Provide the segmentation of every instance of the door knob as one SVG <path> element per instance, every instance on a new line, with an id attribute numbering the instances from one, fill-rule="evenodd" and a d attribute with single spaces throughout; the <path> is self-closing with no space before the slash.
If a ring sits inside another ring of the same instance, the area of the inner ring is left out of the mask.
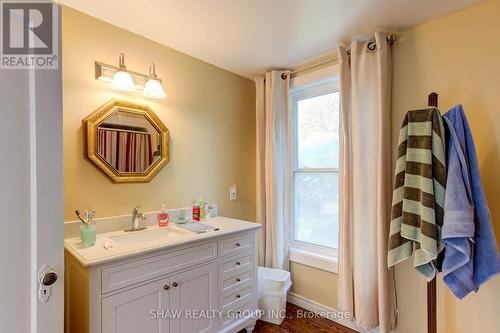
<path id="1" fill-rule="evenodd" d="M 165 290 L 169 290 L 169 286 L 168 285 L 164 285 L 163 289 Z"/>
<path id="2" fill-rule="evenodd" d="M 38 297 L 41 302 L 46 302 L 50 299 L 52 285 L 57 281 L 58 277 L 57 273 L 47 265 L 43 265 L 40 269 L 38 273 Z"/>
<path id="3" fill-rule="evenodd" d="M 176 283 L 175 281 L 172 285 L 173 287 L 177 287 L 178 285 L 177 281 Z"/>
<path id="4" fill-rule="evenodd" d="M 58 278 L 58 274 L 53 271 L 48 271 L 44 273 L 43 273 L 40 280 L 41 280 L 42 285 L 46 286 L 50 286 L 56 282 Z"/>

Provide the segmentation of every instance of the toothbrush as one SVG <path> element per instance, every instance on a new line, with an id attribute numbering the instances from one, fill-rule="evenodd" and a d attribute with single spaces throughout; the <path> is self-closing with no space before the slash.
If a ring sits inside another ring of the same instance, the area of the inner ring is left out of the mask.
<path id="1" fill-rule="evenodd" d="M 80 214 L 79 210 L 75 210 L 75 212 L 79 220 L 86 225 L 94 223 L 93 222 L 93 218 L 95 214 L 95 209 L 92 210 L 92 212 L 89 212 L 86 208 L 85 213 L 85 221 L 80 215 Z"/>
<path id="2" fill-rule="evenodd" d="M 81 218 L 79 210 L 75 210 L 75 212 L 78 218 L 83 224 L 87 224 L 86 221 L 85 221 Z"/>

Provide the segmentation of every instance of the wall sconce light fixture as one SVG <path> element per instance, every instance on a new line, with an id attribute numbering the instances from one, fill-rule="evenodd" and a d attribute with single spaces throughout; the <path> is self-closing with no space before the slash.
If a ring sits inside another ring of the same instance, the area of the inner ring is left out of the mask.
<path id="1" fill-rule="evenodd" d="M 159 82 L 155 71 L 155 66 L 153 62 L 150 66 L 149 73 L 149 77 L 150 77 L 145 86 L 143 92 L 142 92 L 144 96 L 152 98 L 162 98 L 166 97 L 166 94 L 161 83 Z"/>
<path id="2" fill-rule="evenodd" d="M 127 71 L 126 67 L 124 63 L 124 54 L 120 52 L 119 61 L 119 67 L 118 71 L 114 73 L 112 80 L 109 85 L 112 89 L 129 92 L 137 90 L 137 89 L 130 74 Z"/>
<path id="3" fill-rule="evenodd" d="M 102 81 L 109 82 L 109 86 L 113 89 L 121 91 L 130 92 L 141 90 L 143 95 L 150 98 L 162 98 L 167 97 L 163 88 L 161 79 L 157 77 L 154 64 L 150 65 L 149 75 L 127 70 L 124 61 L 124 54 L 120 52 L 119 65 L 118 67 L 95 61 L 95 78 Z"/>

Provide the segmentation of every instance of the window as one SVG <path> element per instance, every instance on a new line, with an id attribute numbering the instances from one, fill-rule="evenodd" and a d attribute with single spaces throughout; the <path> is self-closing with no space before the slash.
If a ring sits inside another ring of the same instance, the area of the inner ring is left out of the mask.
<path id="1" fill-rule="evenodd" d="M 331 271 L 336 271 L 336 262 L 338 245 L 339 215 L 339 176 L 338 172 L 339 162 L 340 141 L 339 102 L 340 98 L 338 76 L 313 83 L 292 87 L 290 94 L 292 114 L 292 184 L 293 192 L 291 233 L 291 260 L 301 262 L 305 260 L 305 264 Z"/>

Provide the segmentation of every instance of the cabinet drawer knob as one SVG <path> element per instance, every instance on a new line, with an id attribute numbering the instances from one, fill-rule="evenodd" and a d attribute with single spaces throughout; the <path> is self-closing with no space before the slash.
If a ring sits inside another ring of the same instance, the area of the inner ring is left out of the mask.
<path id="1" fill-rule="evenodd" d="M 169 290 L 169 285 L 164 285 L 163 289 L 165 290 Z"/>
<path id="2" fill-rule="evenodd" d="M 241 297 L 238 293 L 236 296 L 236 298 L 240 298 Z"/>
<path id="3" fill-rule="evenodd" d="M 236 247 L 240 247 L 240 243 L 238 241 L 235 245 Z"/>
<path id="4" fill-rule="evenodd" d="M 178 283 L 177 282 L 173 282 L 172 286 L 175 287 L 179 286 L 178 285 Z"/>
<path id="5" fill-rule="evenodd" d="M 236 265 L 240 266 L 238 265 L 242 264 L 238 261 L 236 263 Z"/>
<path id="6" fill-rule="evenodd" d="M 241 281 L 240 278 L 236 278 L 236 282 L 240 282 Z"/>

